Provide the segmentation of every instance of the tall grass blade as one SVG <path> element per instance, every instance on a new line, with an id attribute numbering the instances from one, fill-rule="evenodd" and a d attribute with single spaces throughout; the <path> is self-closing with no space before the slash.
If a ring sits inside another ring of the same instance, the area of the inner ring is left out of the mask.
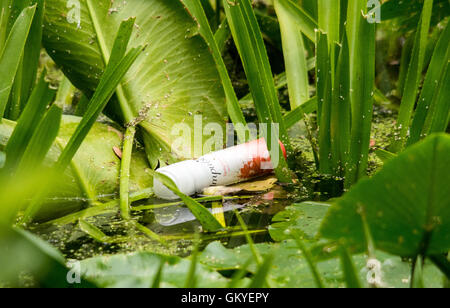
<path id="1" fill-rule="evenodd" d="M 134 126 L 131 126 L 126 129 L 126 132 L 124 138 L 122 154 L 121 162 L 120 181 L 120 206 L 121 214 L 124 219 L 130 219 L 130 210 L 129 191 L 130 169 L 132 152 L 133 148 L 136 129 Z"/>
<path id="2" fill-rule="evenodd" d="M 214 37 L 215 40 L 219 50 L 222 53 L 224 50 L 227 42 L 231 36 L 231 32 L 226 18 L 225 18 L 219 26 L 218 30 L 215 32 Z"/>
<path id="3" fill-rule="evenodd" d="M 2 118 L 7 104 L 8 102 L 16 74 L 19 66 L 33 19 L 36 10 L 36 6 L 32 6 L 23 10 L 23 11 L 17 19 L 10 32 L 4 48 L 0 53 L 0 72 L 2 72 L 2 77 L 0 80 L 0 119 Z"/>
<path id="4" fill-rule="evenodd" d="M 185 288 L 190 288 L 196 288 L 195 287 L 197 283 L 196 278 L 197 280 L 196 274 L 196 270 L 198 261 L 199 249 L 200 239 L 199 241 L 199 236 L 197 233 L 195 240 L 194 250 L 193 251 L 191 257 L 191 262 L 188 274 L 186 278 Z"/>
<path id="5" fill-rule="evenodd" d="M 317 287 L 320 288 L 324 288 L 323 278 L 322 277 L 318 269 L 311 253 L 306 247 L 303 242 L 301 238 L 301 235 L 297 233 L 299 232 L 294 232 L 293 237 L 298 247 L 301 251 L 307 262 L 311 272 L 313 276 Z"/>
<path id="6" fill-rule="evenodd" d="M 314 96 L 314 97 L 304 103 L 303 105 L 296 108 L 288 113 L 284 116 L 285 122 L 287 128 L 290 128 L 298 122 L 303 118 L 305 114 L 309 114 L 314 112 L 317 111 L 318 107 L 318 103 L 317 96 Z"/>
<path id="7" fill-rule="evenodd" d="M 361 288 L 361 284 L 354 263 L 350 254 L 345 246 L 344 246 L 340 248 L 340 253 L 341 267 L 344 273 L 344 277 L 347 288 Z"/>
<path id="8" fill-rule="evenodd" d="M 425 136 L 424 126 L 428 115 L 431 109 L 431 106 L 440 88 L 444 87 L 448 88 L 448 83 L 437 82 L 440 80 L 446 66 L 441 64 L 445 58 L 448 62 L 450 58 L 450 25 L 448 22 L 438 41 L 434 50 L 430 64 L 428 68 L 413 120 L 410 131 L 410 136 L 407 142 L 407 146 L 411 145 L 417 142 Z"/>
<path id="9" fill-rule="evenodd" d="M 256 264 L 261 265 L 263 259 L 262 258 L 257 248 L 256 247 L 254 242 L 250 235 L 248 228 L 245 222 L 240 214 L 238 210 L 234 211 L 239 223 L 245 234 L 246 240 L 249 246 L 255 262 Z"/>
<path id="10" fill-rule="evenodd" d="M 130 67 L 142 51 L 143 47 L 132 48 L 122 60 L 116 64 L 114 63 L 117 61 L 115 57 L 117 48 L 123 49 L 121 52 L 117 51 L 118 58 L 125 50 L 125 48 L 120 47 L 121 43 L 119 39 L 115 43 L 111 57 L 111 65 L 108 64 L 97 88 L 81 121 L 58 160 L 57 167 L 64 170 L 69 164 L 90 129 L 114 93 L 117 86 Z M 118 35 L 118 39 L 121 37 L 120 33 L 122 26 Z"/>
<path id="11" fill-rule="evenodd" d="M 10 17 L 13 0 L 4 0 L 0 2 L 0 54 L 1 54 L 5 44 L 7 36 L 8 24 L 10 20 Z"/>
<path id="12" fill-rule="evenodd" d="M 292 152 L 287 131 L 281 111 L 265 46 L 256 18 L 249 0 L 238 0 L 231 2 L 224 0 L 223 3 L 228 21 L 233 37 L 241 58 L 255 104 L 257 114 L 260 122 L 268 124 L 267 136 L 272 136 L 273 131 L 270 127 L 273 122 L 279 124 L 279 136 L 286 148 L 288 153 Z M 288 183 L 292 181 L 291 175 L 281 150 L 279 150 L 278 165 L 275 169 L 275 173 L 280 181 Z"/>
<path id="13" fill-rule="evenodd" d="M 375 86 L 375 35 L 376 25 L 368 22 L 365 16 L 359 15 L 359 25 L 357 38 L 355 37 L 356 42 L 354 42 L 355 50 L 349 53 L 352 58 L 353 66 L 351 66 L 351 86 L 350 90 L 351 100 L 351 110 L 352 116 L 351 123 L 351 140 L 348 164 L 345 177 L 345 187 L 349 187 L 355 183 L 361 178 L 366 176 L 370 143 L 371 124 L 373 113 L 373 97 Z"/>
<path id="14" fill-rule="evenodd" d="M 163 271 L 165 264 L 165 260 L 163 257 L 160 262 L 160 267 L 159 265 L 158 270 L 153 281 L 151 288 L 160 288 L 161 284 L 162 277 Z"/>
<path id="15" fill-rule="evenodd" d="M 316 20 L 306 11 L 301 7 L 297 5 L 294 1 L 290 0 L 281 0 L 273 2 L 277 11 L 278 16 L 278 11 L 281 5 L 283 8 L 283 13 L 286 18 L 290 20 L 295 21 L 295 23 L 300 30 L 307 38 L 313 42 L 315 42 L 316 37 L 315 35 L 315 31 L 318 27 Z M 278 21 L 283 22 L 282 19 Z"/>
<path id="16" fill-rule="evenodd" d="M 418 90 L 423 68 L 429 30 L 433 5 L 433 0 L 425 0 L 423 7 L 421 19 L 416 33 L 412 55 L 408 70 L 398 117 L 395 129 L 393 141 L 390 148 L 391 151 L 396 153 L 402 150 L 406 141 L 407 134 L 410 126 L 411 117 L 417 97 Z"/>
<path id="17" fill-rule="evenodd" d="M 111 237 L 107 235 L 97 227 L 83 219 L 79 219 L 78 224 L 79 229 L 84 232 L 95 240 L 101 243 L 113 243 L 114 239 Z"/>
<path id="18" fill-rule="evenodd" d="M 126 46 L 123 46 L 123 41 L 127 41 L 126 36 L 132 34 L 129 30 L 129 25 L 132 21 L 129 20 L 122 23 L 117 35 L 110 58 L 111 62 L 107 66 L 96 90 L 81 121 L 61 154 L 55 166 L 55 172 L 62 172 L 67 168 L 87 134 L 114 93 L 121 80 L 131 66 L 142 51 L 143 47 L 132 48 L 123 58 L 121 56 L 125 54 Z M 43 199 L 47 192 L 43 190 L 35 196 L 26 210 L 21 220 L 21 223 L 26 223 L 30 221 L 39 208 Z"/>
<path id="19" fill-rule="evenodd" d="M 42 119 L 38 126 L 34 130 L 33 135 L 29 143 L 19 164 L 17 173 L 19 176 L 25 174 L 31 170 L 34 170 L 40 166 L 56 138 L 59 130 L 62 113 L 62 111 L 57 105 L 53 105 Z"/>
<path id="20" fill-rule="evenodd" d="M 318 21 L 319 29 L 327 33 L 328 39 L 328 44 L 330 48 L 336 43 L 340 43 L 340 1 L 318 0 Z"/>
<path id="21" fill-rule="evenodd" d="M 331 174 L 332 170 L 332 166 L 330 161 L 331 155 L 331 134 L 330 127 L 331 115 L 332 91 L 331 87 L 332 83 L 331 68 L 331 63 L 329 55 L 328 42 L 327 34 L 323 33 L 319 29 L 316 33 L 316 86 L 318 105 L 318 118 L 319 134 L 318 138 L 320 146 L 319 151 L 319 168 L 322 174 Z"/>
<path id="22" fill-rule="evenodd" d="M 231 277 L 231 281 L 229 283 L 227 287 L 231 289 L 232 288 L 236 288 L 244 277 L 246 276 L 248 272 L 248 268 L 253 261 L 253 259 L 251 256 L 238 271 Z"/>
<path id="23" fill-rule="evenodd" d="M 448 86 L 450 83 L 450 61 L 448 61 L 440 84 L 440 88 L 430 111 L 427 117 L 427 120 L 424 128 L 427 129 L 429 126 L 429 130 L 423 133 L 426 135 L 439 132 L 445 132 L 448 127 L 450 115 L 450 105 L 449 101 L 450 93 L 450 86 Z"/>
<path id="24" fill-rule="evenodd" d="M 18 69 L 16 78 L 14 82 L 10 105 L 11 108 L 8 117 L 12 120 L 17 120 L 26 104 L 30 95 L 36 80 L 36 74 L 38 70 L 43 28 L 44 6 L 44 0 L 28 0 L 24 1 L 14 1 L 13 13 L 19 14 L 21 12 L 28 6 L 36 4 L 36 9 L 24 50 L 21 62 Z"/>
<path id="25" fill-rule="evenodd" d="M 336 70 L 336 76 L 334 81 L 333 94 L 333 98 L 331 108 L 331 123 L 330 127 L 331 143 L 331 159 L 333 167 L 333 175 L 342 176 L 344 175 L 349 153 L 350 141 L 351 119 L 350 92 L 350 59 L 349 48 L 346 36 L 344 32 L 343 42 L 341 47 Z"/>
<path id="26" fill-rule="evenodd" d="M 265 257 L 263 262 L 259 267 L 249 286 L 249 288 L 264 288 L 267 284 L 267 278 L 270 272 L 274 258 L 272 254 L 270 254 Z"/>
<path id="27" fill-rule="evenodd" d="M 221 50 L 215 40 L 214 35 L 209 25 L 205 14 L 198 0 L 183 0 L 183 2 L 199 24 L 200 28 L 199 30 L 202 36 L 204 37 L 210 48 L 220 76 L 227 100 L 227 108 L 229 116 L 236 128 L 239 140 L 242 142 L 248 141 L 246 139 L 245 130 L 240 128 L 246 125 L 246 121 L 240 108 L 239 103 L 226 67 L 221 54 Z"/>
<path id="28" fill-rule="evenodd" d="M 286 71 L 291 110 L 293 110 L 302 105 L 309 99 L 309 80 L 305 46 L 304 45 L 303 35 L 297 21 L 290 13 L 293 8 L 289 6 L 293 4 L 288 0 L 275 0 L 274 3 L 275 9 L 279 20 L 283 45 L 283 51 L 285 62 Z"/>
<path id="29" fill-rule="evenodd" d="M 22 157 L 35 129 L 38 125 L 46 111 L 47 106 L 52 102 L 55 95 L 55 91 L 50 89 L 45 81 L 46 70 L 44 70 L 41 74 L 40 80 L 33 90 L 29 100 L 6 146 L 5 150 L 7 157 L 5 168 L 9 173 L 15 168 Z"/>

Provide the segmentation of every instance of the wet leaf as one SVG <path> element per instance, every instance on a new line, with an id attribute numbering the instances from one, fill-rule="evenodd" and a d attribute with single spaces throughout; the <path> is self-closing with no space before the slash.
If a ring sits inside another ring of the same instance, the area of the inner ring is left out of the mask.
<path id="1" fill-rule="evenodd" d="M 386 162 L 382 170 L 369 179 L 363 180 L 341 198 L 335 201 L 321 227 L 320 233 L 325 237 L 331 239 L 345 238 L 348 242 L 360 246 L 365 246 L 365 237 L 363 229 L 362 216 L 366 220 L 376 247 L 391 253 L 406 256 L 414 256 L 418 254 L 437 254 L 447 252 L 450 248 L 450 197 L 448 187 L 450 180 L 450 137 L 446 135 L 434 135 L 408 149 Z"/>
<path id="2" fill-rule="evenodd" d="M 37 220 L 49 220 L 81 209 L 85 204 L 94 201 L 89 199 L 88 192 L 97 200 L 106 201 L 117 198 L 119 190 L 119 180 L 120 160 L 113 151 L 113 147 L 122 147 L 122 136 L 119 130 L 107 124 L 95 123 L 71 163 L 71 167 L 66 169 L 61 178 L 52 189 L 50 194 L 36 217 Z M 136 192 L 152 186 L 152 177 L 143 151 L 135 148 L 133 152 L 130 177 L 130 192 Z M 44 164 L 50 166 L 55 163 L 61 152 L 78 125 L 81 118 L 73 116 L 63 116 L 59 133 L 56 141 L 51 148 Z M 15 126 L 15 122 L 4 120 L 0 127 L 0 150 L 5 146 Z"/>
<path id="3" fill-rule="evenodd" d="M 0 70 L 2 73 L 2 77 L 0 80 L 0 118 L 3 117 L 4 111 L 9 98 L 14 81 L 22 56 L 34 16 L 36 10 L 36 6 L 25 8 L 15 22 L 9 34 L 5 44 L 0 52 Z"/>
<path id="4" fill-rule="evenodd" d="M 190 269 L 191 261 L 177 257 L 171 257 L 145 252 L 140 252 L 131 254 L 97 257 L 81 261 L 81 270 L 84 277 L 96 282 L 100 287 L 141 287 L 146 288 L 152 285 L 156 278 L 160 275 L 159 280 L 160 287 L 177 287 L 181 288 L 185 286 L 185 278 Z M 205 288 L 225 287 L 229 280 L 225 278 L 218 273 L 201 264 L 197 264 L 195 275 L 195 279 L 197 283 L 196 287 Z M 162 273 L 159 270 L 161 263 L 165 264 Z"/>
<path id="5" fill-rule="evenodd" d="M 108 0 L 81 0 L 80 23 L 60 17 L 68 14 L 72 8 L 66 8 L 67 0 L 57 0 L 46 3 L 44 35 L 44 44 L 49 54 L 62 69 L 74 85 L 88 95 L 95 90 L 106 63 L 108 62 L 115 34 L 123 20 L 135 15 L 136 19 L 130 46 L 147 45 L 146 49 L 129 70 L 117 91 L 117 100 L 108 107 L 109 115 L 143 127 L 146 150 L 153 167 L 157 165 L 159 159 L 173 161 L 171 146 L 175 140 L 183 141 L 186 145 L 192 147 L 193 141 L 190 136 L 171 134 L 175 124 L 184 123 L 192 130 L 195 115 L 203 115 L 203 125 L 213 122 L 223 125 L 226 111 L 224 94 L 214 61 L 203 38 L 198 35 L 198 26 L 179 1 L 147 0 L 112 1 Z M 194 154 L 175 148 L 175 153 L 178 158 L 191 158 Z"/>
<path id="6" fill-rule="evenodd" d="M 294 233 L 299 231 L 308 239 L 314 239 L 317 235 L 321 223 L 330 207 L 328 203 L 305 202 L 300 204 L 295 204 L 288 207 L 283 211 L 278 213 L 273 219 L 269 231 L 272 238 L 276 241 L 280 241 L 291 238 Z"/>
<path id="7" fill-rule="evenodd" d="M 269 243 L 255 244 L 263 257 L 272 254 L 274 258 L 272 264 L 272 268 L 268 277 L 272 287 L 283 287 L 300 288 L 307 287 L 312 288 L 316 287 L 316 282 L 306 260 L 295 242 L 291 240 L 281 243 Z M 376 252 L 377 267 L 376 271 L 366 268 L 368 258 L 363 255 L 357 255 L 352 257 L 356 272 L 363 287 L 369 287 L 368 278 L 375 276 L 383 287 L 392 287 L 405 288 L 409 287 L 409 280 L 411 267 L 408 262 L 402 262 L 401 258 L 381 252 Z M 246 268 L 250 273 L 255 274 L 259 268 L 256 262 L 251 262 L 250 265 L 246 264 L 252 254 L 248 245 L 243 246 L 233 249 L 226 249 L 220 242 L 213 242 L 207 246 L 199 259 L 201 263 L 217 270 L 225 270 Z M 317 267 L 325 285 L 330 288 L 335 287 L 341 288 L 346 286 L 344 275 L 339 258 L 317 262 Z M 442 287 L 442 273 L 432 264 L 426 263 L 424 270 L 424 283 L 426 287 Z"/>

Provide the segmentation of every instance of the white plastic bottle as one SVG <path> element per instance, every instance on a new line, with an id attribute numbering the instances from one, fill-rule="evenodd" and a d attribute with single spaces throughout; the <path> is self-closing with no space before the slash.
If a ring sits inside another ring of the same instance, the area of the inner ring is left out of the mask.
<path id="1" fill-rule="evenodd" d="M 192 195 L 200 192 L 204 189 L 211 186 L 221 186 L 233 184 L 247 180 L 251 178 L 274 172 L 265 140 L 263 138 L 251 142 L 232 147 L 205 155 L 196 160 L 188 160 L 177 163 L 158 169 L 157 172 L 165 175 L 172 179 L 182 193 L 188 195 Z M 154 192 L 158 198 L 169 200 L 174 200 L 179 198 L 160 182 L 154 179 Z M 286 152 L 282 143 L 279 143 L 286 157 Z"/>

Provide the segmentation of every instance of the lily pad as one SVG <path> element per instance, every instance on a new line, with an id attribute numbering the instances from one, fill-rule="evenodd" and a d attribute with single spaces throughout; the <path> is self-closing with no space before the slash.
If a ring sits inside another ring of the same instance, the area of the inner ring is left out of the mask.
<path id="1" fill-rule="evenodd" d="M 382 170 L 369 179 L 362 180 L 357 185 L 341 198 L 335 201 L 321 227 L 320 232 L 324 237 L 334 240 L 344 238 L 347 242 L 360 246 L 365 245 L 366 241 L 362 218 L 365 218 L 376 247 L 393 254 L 412 257 L 418 254 L 434 254 L 445 253 L 450 250 L 450 191 L 448 187 L 450 180 L 450 136 L 440 134 L 432 136 L 413 146 L 386 162 Z"/>
<path id="2" fill-rule="evenodd" d="M 209 123 L 216 123 L 223 128 L 226 116 L 225 96 L 214 61 L 206 43 L 198 33 L 198 25 L 187 12 L 180 1 L 154 0 L 133 0 L 121 1 L 99 0 L 79 0 L 79 11 L 77 6 L 67 7 L 67 0 L 55 0 L 46 3 L 43 43 L 49 54 L 62 69 L 74 85 L 89 95 L 96 87 L 109 57 L 115 35 L 122 21 L 132 16 L 136 17 L 135 29 L 130 42 L 130 48 L 140 45 L 147 45 L 146 49 L 129 70 L 117 90 L 117 99 L 109 105 L 108 114 L 114 118 L 140 125 L 144 130 L 143 136 L 148 157 L 153 167 L 157 165 L 158 159 L 164 163 L 172 162 L 176 159 L 185 159 L 204 154 L 192 152 L 194 141 L 194 119 L 198 119 L 198 127 L 202 128 Z M 188 132 L 172 131 L 177 129 L 177 125 L 186 125 Z M 174 143 L 182 146 L 171 148 Z M 202 132 L 198 133 L 198 139 L 202 138 Z"/>
<path id="3" fill-rule="evenodd" d="M 279 213 L 273 218 L 271 226 L 269 228 L 270 236 L 276 241 L 280 241 L 291 238 L 294 231 L 298 231 L 305 236 L 306 239 L 313 239 L 316 237 L 323 219 L 330 207 L 330 205 L 326 203 L 310 202 L 303 202 L 305 203 L 295 204 L 288 207 L 283 211 Z"/>
<path id="4" fill-rule="evenodd" d="M 145 252 L 139 252 L 125 255 L 120 255 L 97 257 L 81 261 L 80 265 L 82 276 L 102 287 L 122 287 L 145 288 L 152 286 L 161 263 L 164 262 L 161 279 L 161 287 L 185 287 L 186 279 L 190 270 L 191 260 Z M 196 287 L 203 288 L 218 288 L 226 286 L 229 280 L 221 275 L 217 272 L 203 265 L 198 264 L 196 270 L 196 279 L 197 283 Z"/>

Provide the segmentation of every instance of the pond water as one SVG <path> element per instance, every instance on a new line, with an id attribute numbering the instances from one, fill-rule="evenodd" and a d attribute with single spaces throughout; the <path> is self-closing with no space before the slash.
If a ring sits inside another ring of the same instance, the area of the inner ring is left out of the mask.
<path id="1" fill-rule="evenodd" d="M 180 205 L 167 206 L 167 201 L 152 198 L 133 203 L 132 222 L 123 221 L 117 207 L 107 208 L 83 219 L 103 232 L 108 238 L 107 242 L 96 239 L 82 230 L 76 221 L 61 225 L 51 224 L 37 224 L 30 227 L 31 230 L 59 249 L 67 259 L 83 259 L 99 255 L 132 252 L 142 250 L 171 255 L 188 256 L 193 249 L 198 234 L 200 234 L 200 248 L 204 247 L 210 242 L 219 240 L 228 248 L 236 247 L 247 243 L 244 232 L 237 218 L 235 211 L 239 211 L 254 242 L 272 242 L 268 230 L 273 216 L 292 204 L 308 200 L 325 201 L 343 194 L 342 183 L 338 180 L 323 177 L 315 171 L 314 158 L 309 141 L 304 137 L 305 123 L 298 123 L 290 132 L 294 147 L 298 180 L 296 184 L 285 186 L 276 184 L 262 192 L 243 192 L 239 194 L 224 197 L 222 201 L 206 202 L 202 204 L 209 208 L 214 208 L 213 212 L 221 218 L 228 228 L 226 231 L 213 234 L 201 233 L 201 226 L 187 208 Z M 372 135 L 372 148 L 386 146 L 390 139 L 390 132 L 394 122 L 395 116 L 391 110 L 376 106 Z M 164 244 L 136 229 L 134 221 L 151 230 L 165 240 Z M 369 162 L 370 173 L 375 172 L 382 163 L 371 150 Z"/>

